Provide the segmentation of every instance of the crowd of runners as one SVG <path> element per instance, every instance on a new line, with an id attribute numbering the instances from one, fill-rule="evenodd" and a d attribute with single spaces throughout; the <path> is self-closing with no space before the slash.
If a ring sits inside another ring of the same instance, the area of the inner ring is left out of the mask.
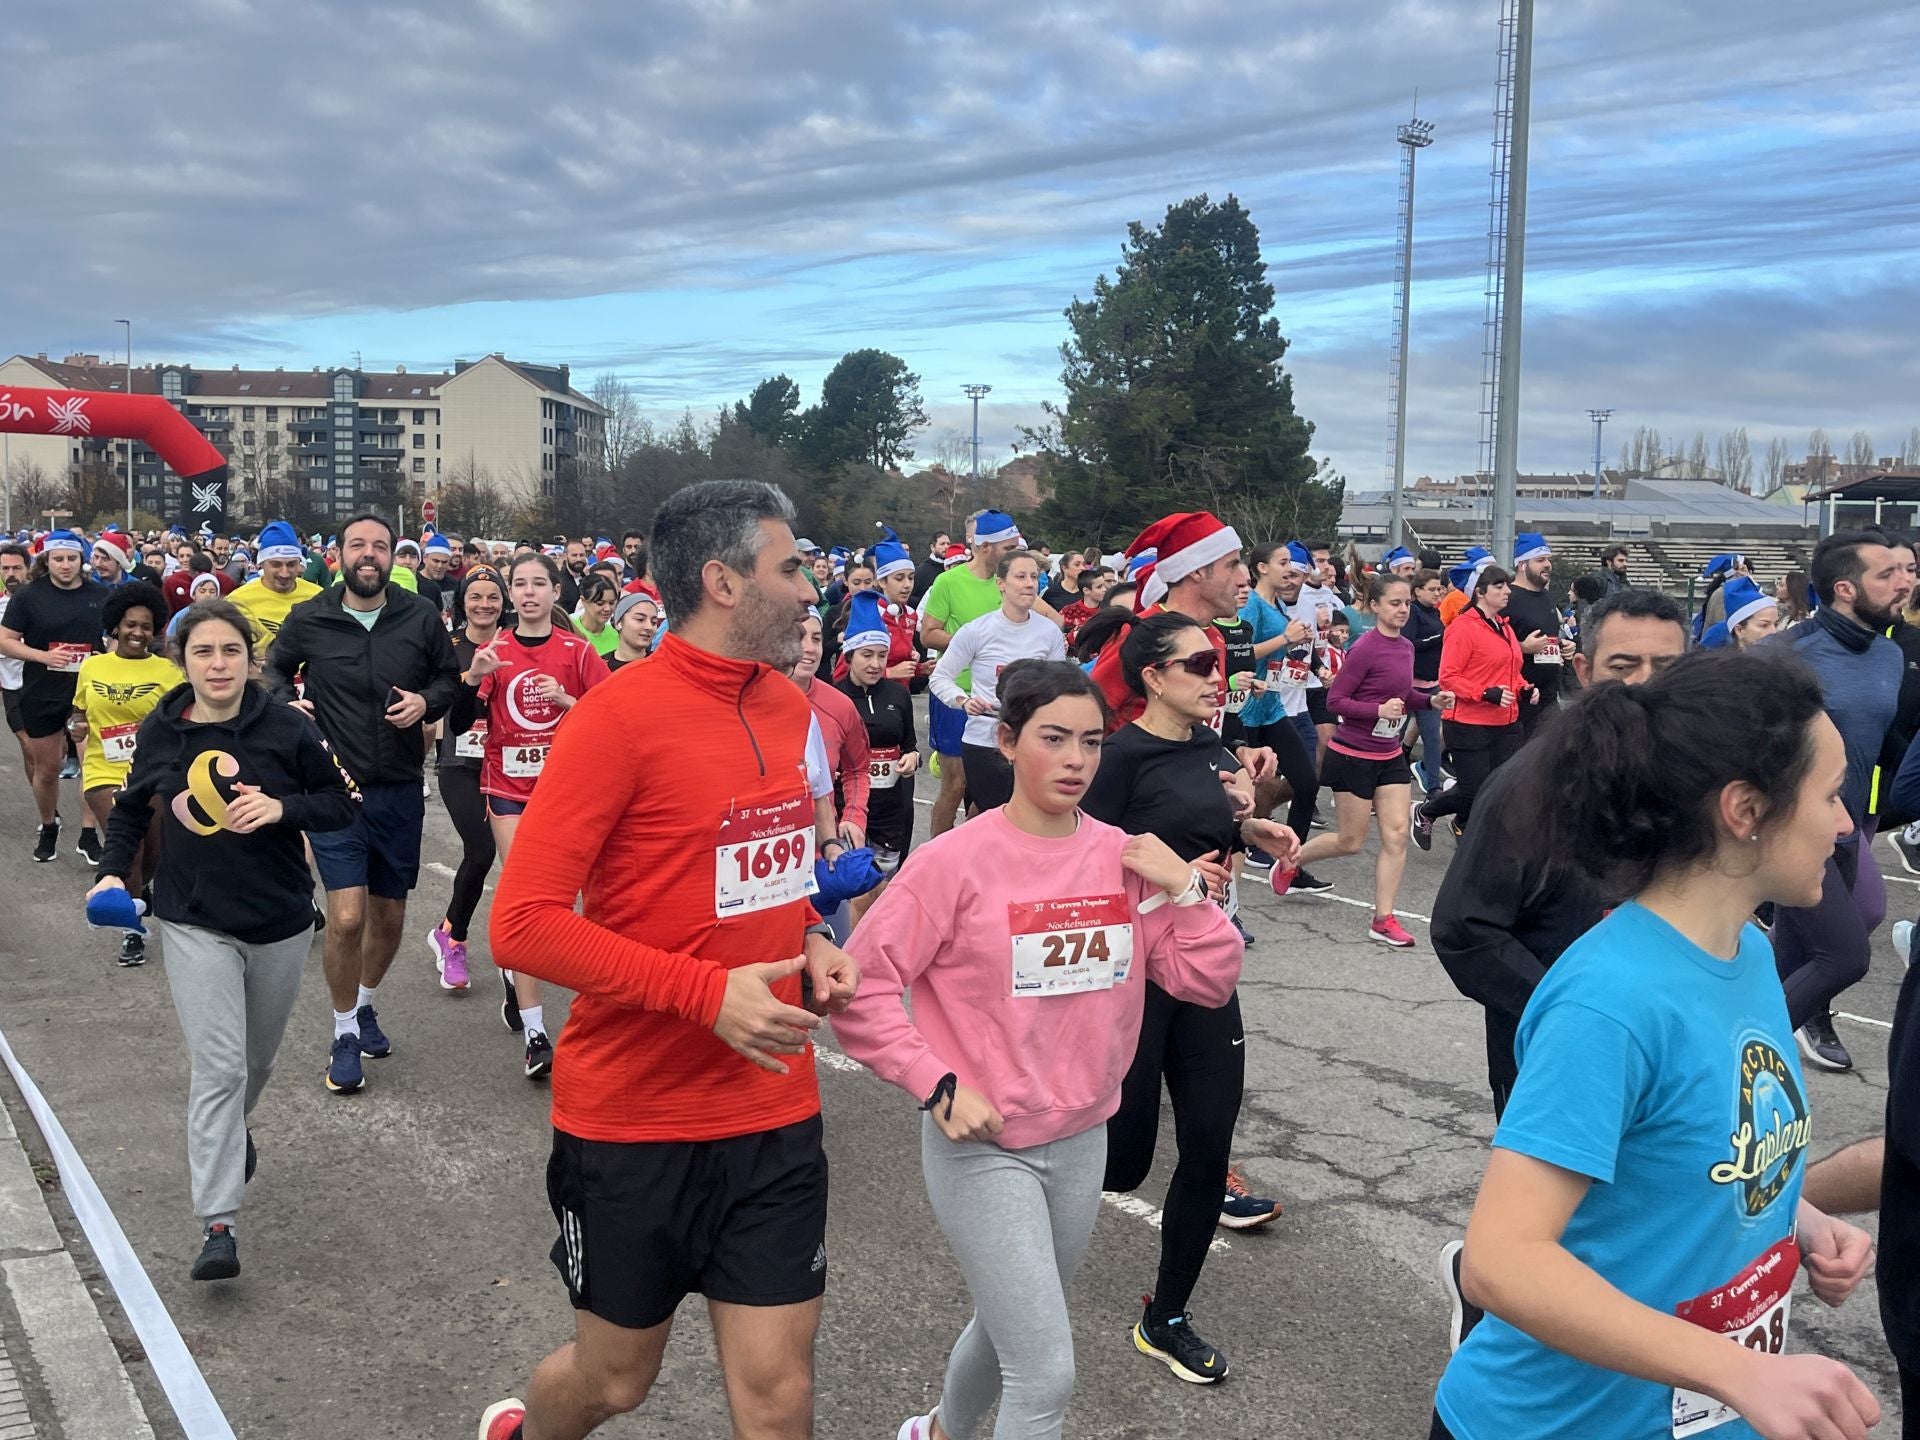
<path id="1" fill-rule="evenodd" d="M 156 938 L 191 1063 L 186 1146 L 203 1281 L 237 1277 L 241 1202 L 259 1158 L 248 1121 L 275 1066 L 316 934 L 332 1013 L 327 1034 L 304 1035 L 334 1096 L 361 1095 L 404 1047 L 381 1020 L 382 987 L 403 947 L 426 952 L 440 990 L 497 995 L 507 1062 L 551 1088 L 553 1260 L 575 1311 L 574 1334 L 478 1422 L 481 1440 L 572 1440 L 646 1401 L 682 1301 L 706 1298 L 737 1436 L 811 1435 L 814 1343 L 826 1288 L 828 1180 L 813 1042 L 832 1039 L 920 1110 L 924 1187 L 975 1311 L 951 1344 L 930 1413 L 874 1419 L 907 1440 L 1060 1436 L 1075 1396 L 1071 1285 L 1106 1192 L 1147 1183 L 1167 1098 L 1176 1148 L 1148 1295 L 1128 1341 L 1185 1383 L 1216 1385 L 1232 1372 L 1221 1334 L 1193 1311 L 1214 1229 L 1266 1226 L 1281 1213 L 1232 1163 L 1248 1049 L 1235 990 L 1249 945 L 1286 955 L 1285 922 L 1256 937 L 1240 915 L 1247 885 L 1287 897 L 1333 889 L 1309 867 L 1375 845 L 1367 939 L 1417 950 L 1394 907 L 1412 846 L 1446 863 L 1431 927 L 1436 961 L 1484 1014 L 1494 1142 L 1470 1225 L 1440 1256 L 1455 1350 L 1434 1398 L 1432 1437 L 1862 1437 L 1880 1418 L 1876 1400 L 1845 1366 L 1792 1343 L 1795 1280 L 1838 1305 L 1873 1268 L 1874 1245 L 1843 1213 L 1880 1210 L 1880 1306 L 1912 1433 L 1920 1433 L 1920 1052 L 1908 983 L 1893 1028 L 1886 1133 L 1817 1162 L 1805 1066 L 1849 1070 L 1834 1001 L 1865 975 L 1886 903 L 1879 859 L 1920 869 L 1920 653 L 1913 544 L 1873 530 L 1822 539 L 1804 575 L 1756 577 L 1737 553 L 1715 561 L 1699 611 L 1627 584 L 1623 551 L 1559 591 L 1547 540 L 1522 534 L 1512 555 L 1388 552 L 1371 564 L 1311 539 L 1245 539 L 1205 511 L 1166 516 L 1117 552 L 1046 548 L 994 510 L 916 553 L 898 537 L 827 551 L 796 535 L 791 504 L 769 485 L 713 481 L 674 494 L 642 534 L 536 543 L 404 535 L 369 514 L 322 538 L 277 521 L 248 536 L 53 532 L 0 545 L 0 689 L 38 819 L 33 860 L 87 866 L 66 883 L 134 968 Z M 419 898 L 423 825 L 436 792 L 462 851 L 451 886 Z M 490 876 L 496 888 L 486 935 L 471 930 Z M 550 989 L 573 995 L 564 1028 L 545 1009 Z M 916 845 L 916 789 L 932 832 Z"/>

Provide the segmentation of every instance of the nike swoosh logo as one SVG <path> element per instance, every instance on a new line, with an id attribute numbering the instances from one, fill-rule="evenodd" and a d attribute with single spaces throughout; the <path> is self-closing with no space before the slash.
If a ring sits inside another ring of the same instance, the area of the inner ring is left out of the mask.
<path id="1" fill-rule="evenodd" d="M 1244 1045 L 1244 1037 L 1240 1037 L 1232 1041 L 1231 1044 L 1236 1047 Z"/>

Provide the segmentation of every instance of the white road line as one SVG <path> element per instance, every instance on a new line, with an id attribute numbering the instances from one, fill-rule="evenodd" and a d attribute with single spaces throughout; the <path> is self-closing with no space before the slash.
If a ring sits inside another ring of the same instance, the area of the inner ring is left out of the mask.
<path id="1" fill-rule="evenodd" d="M 1103 1191 L 1101 1198 L 1103 1203 L 1124 1214 L 1141 1220 L 1158 1232 L 1162 1227 L 1164 1218 L 1161 1211 L 1136 1196 Z M 816 1062 L 836 1071 L 851 1073 L 865 1071 L 865 1067 L 841 1052 L 816 1044 L 814 1050 Z M 1209 1250 L 1218 1253 L 1227 1253 L 1231 1248 L 1226 1241 L 1216 1237 L 1209 1241 Z"/>
<path id="2" fill-rule="evenodd" d="M 423 867 L 450 879 L 457 878 L 457 870 L 440 862 L 426 861 Z"/>
<path id="3" fill-rule="evenodd" d="M 1893 881 L 1916 886 L 1920 886 L 1920 878 L 1888 873 L 1883 870 L 1882 875 L 1883 880 Z"/>
<path id="4" fill-rule="evenodd" d="M 1374 905 L 1370 902 L 1323 892 L 1301 892 L 1301 898 L 1331 901 L 1365 909 L 1372 910 Z M 1431 924 L 1431 917 L 1415 912 L 1396 910 L 1394 915 Z M 1293 898 L 1289 895 L 1280 899 Z"/>
<path id="5" fill-rule="evenodd" d="M 1879 1028 L 1890 1030 L 1892 1026 L 1892 1022 L 1845 1012 L 1834 1012 L 1837 1017 Z"/>

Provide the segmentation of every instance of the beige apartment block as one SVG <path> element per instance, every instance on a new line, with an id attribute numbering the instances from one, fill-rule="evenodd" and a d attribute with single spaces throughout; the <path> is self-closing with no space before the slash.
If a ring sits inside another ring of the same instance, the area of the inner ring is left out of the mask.
<path id="1" fill-rule="evenodd" d="M 400 505 L 412 512 L 439 489 L 458 454 L 505 484 L 544 494 L 577 456 L 598 454 L 604 412 L 571 387 L 569 367 L 534 365 L 495 355 L 442 372 L 374 372 L 338 367 L 285 370 L 201 369 L 185 364 L 147 364 L 132 370 L 132 393 L 161 395 L 176 405 L 229 460 L 229 503 L 236 519 L 265 519 L 270 493 L 285 496 L 289 485 L 304 495 L 316 515 L 338 520 L 370 506 Z M 21 476 L 32 466 L 50 478 L 71 477 L 90 457 L 125 475 L 127 446 L 105 439 L 11 436 L 0 443 L 0 472 Z M 0 361 L 0 385 L 124 392 L 128 371 L 95 355 L 70 355 L 60 362 L 41 354 Z M 132 457 L 136 506 L 167 518 L 181 512 L 180 480 L 146 446 L 135 444 Z"/>

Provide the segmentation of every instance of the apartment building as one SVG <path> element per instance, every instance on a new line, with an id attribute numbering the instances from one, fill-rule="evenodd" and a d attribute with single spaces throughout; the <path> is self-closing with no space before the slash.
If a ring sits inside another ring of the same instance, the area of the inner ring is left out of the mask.
<path id="1" fill-rule="evenodd" d="M 230 462 L 229 505 L 236 518 L 258 521 L 298 492 L 309 514 L 338 521 L 366 508 L 416 510 L 454 472 L 456 455 L 509 486 L 550 494 L 554 480 L 580 456 L 598 454 L 605 412 L 571 387 L 569 367 L 524 364 L 497 354 L 441 372 L 371 372 L 343 367 L 284 370 L 202 369 L 183 364 L 148 364 L 132 370 L 132 393 L 162 395 L 199 428 Z M 121 392 L 127 388 L 128 372 L 93 355 L 71 355 L 56 363 L 43 354 L 0 361 L 0 390 L 10 385 Z M 112 439 L 14 436 L 9 441 L 10 462 L 34 464 L 51 476 L 70 475 L 93 460 L 125 476 L 126 443 Z M 182 513 L 181 481 L 145 445 L 132 446 L 135 508 L 166 518 Z"/>

